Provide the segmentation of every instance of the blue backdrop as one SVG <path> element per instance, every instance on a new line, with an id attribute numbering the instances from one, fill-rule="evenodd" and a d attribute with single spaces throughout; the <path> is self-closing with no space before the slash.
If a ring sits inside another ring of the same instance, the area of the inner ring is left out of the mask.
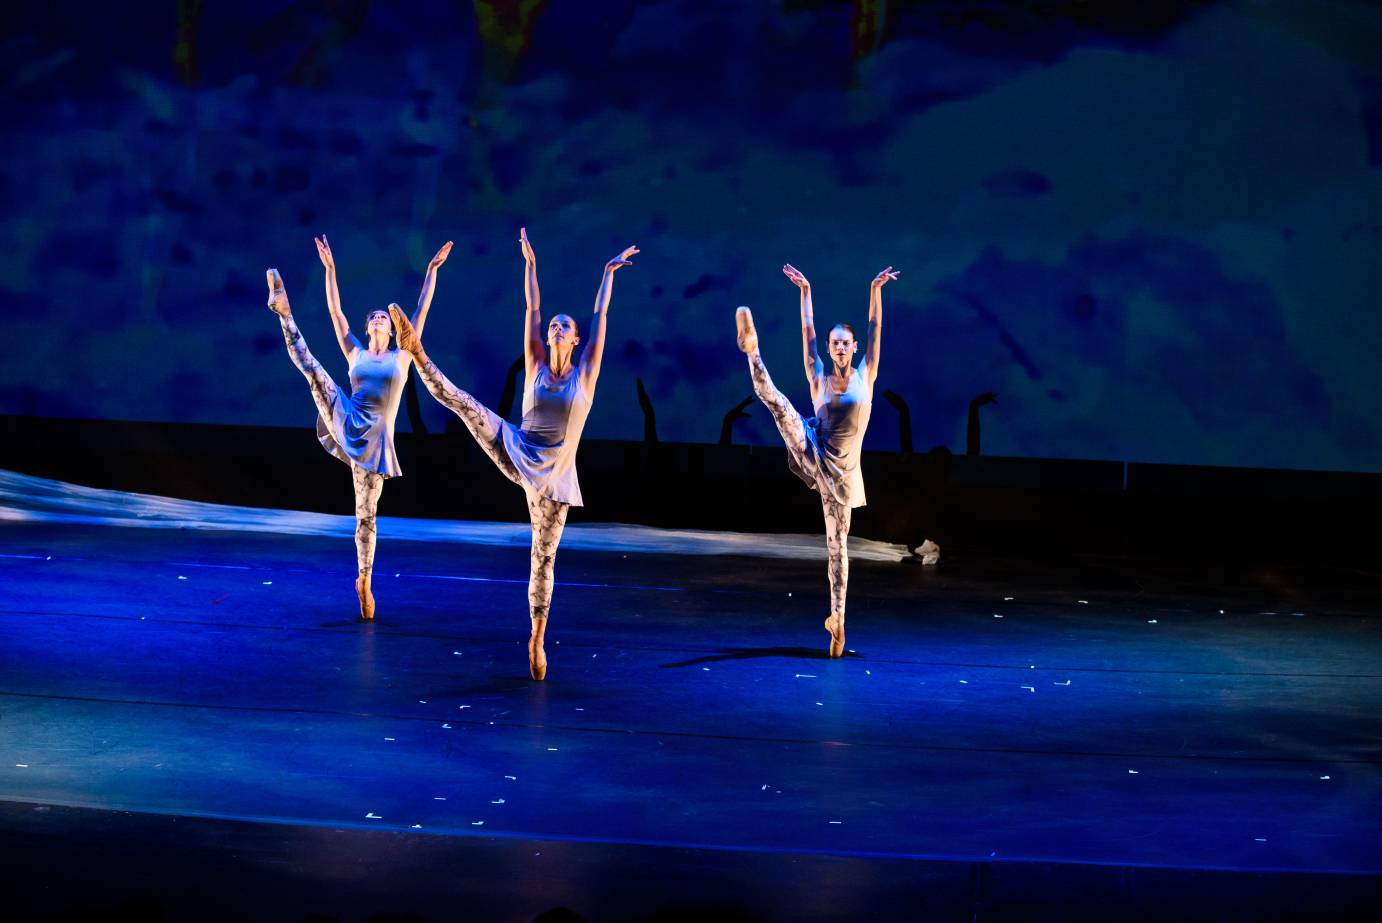
<path id="1" fill-rule="evenodd" d="M 1382 11 L 1350 2 L 1154 3 L 957 3 L 862 0 L 395 3 L 319 0 L 279 4 L 186 1 L 129 8 L 46 2 L 6 13 L 0 277 L 15 339 L 0 369 L 0 411 L 65 416 L 310 426 L 314 407 L 264 304 L 263 268 L 280 267 L 308 342 L 339 381 L 346 375 L 326 314 L 313 234 L 329 233 L 351 322 L 392 299 L 411 307 L 425 264 L 440 242 L 455 239 L 426 334 L 431 354 L 456 382 L 494 403 L 522 341 L 520 223 L 536 245 L 546 313 L 563 309 L 585 324 L 603 263 L 630 242 L 644 251 L 616 280 L 607 353 L 589 436 L 640 438 L 635 377 L 647 383 L 663 440 L 714 441 L 723 413 L 751 390 L 733 339 L 733 307 L 753 305 L 774 378 L 805 409 L 795 290 L 779 271 L 790 260 L 813 280 L 819 322 L 865 323 L 869 279 L 887 263 L 903 271 L 888 289 L 880 382 L 910 402 L 917 446 L 962 448 L 968 399 L 991 389 L 1000 402 L 984 410 L 985 453 L 1364 470 L 1382 469 L 1382 316 Z M 868 446 L 897 447 L 896 413 L 879 399 Z M 737 438 L 775 442 L 771 419 L 758 407 Z M 425 420 L 439 429 L 448 416 L 423 393 Z"/>

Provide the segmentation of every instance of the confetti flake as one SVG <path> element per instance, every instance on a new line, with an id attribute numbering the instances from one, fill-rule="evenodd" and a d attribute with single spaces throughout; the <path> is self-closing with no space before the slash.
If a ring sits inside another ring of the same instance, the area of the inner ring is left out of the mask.
<path id="1" fill-rule="evenodd" d="M 29 768 L 29 764 L 26 764 L 19 763 L 15 764 L 16 768 Z"/>
<path id="2" fill-rule="evenodd" d="M 1323 776 L 1319 776 L 1320 780 L 1330 780 L 1332 776 L 1328 775 L 1321 775 Z"/>
<path id="3" fill-rule="evenodd" d="M 1034 686 L 1028 685 L 1023 685 L 1020 687 L 1034 693 L 1035 691 Z"/>
<path id="4" fill-rule="evenodd" d="M 549 747 L 547 748 L 548 752 L 557 752 L 559 748 L 553 747 Z"/>
<path id="5" fill-rule="evenodd" d="M 707 672 L 711 671 L 709 667 L 702 667 L 703 671 Z"/>
<path id="6" fill-rule="evenodd" d="M 1004 601 L 1013 601 L 1015 597 L 1004 597 Z"/>
<path id="7" fill-rule="evenodd" d="M 499 798 L 491 801 L 490 803 L 497 805 L 506 804 L 505 799 Z"/>
<path id="8" fill-rule="evenodd" d="M 485 822 L 483 820 L 479 821 L 473 822 L 470 824 L 473 826 L 483 826 Z"/>
<path id="9" fill-rule="evenodd" d="M 1130 774 L 1135 774 L 1133 775 L 1139 774 L 1139 771 L 1131 769 L 1129 769 L 1128 772 Z"/>
<path id="10" fill-rule="evenodd" d="M 442 728 L 445 729 L 452 729 L 452 726 L 448 723 L 443 723 Z"/>
<path id="11" fill-rule="evenodd" d="M 810 674 L 802 674 L 798 673 L 794 674 L 794 678 L 816 678 L 816 675 Z"/>
<path id="12" fill-rule="evenodd" d="M 382 817 L 371 812 L 367 812 L 366 819 L 382 819 Z"/>
<path id="13" fill-rule="evenodd" d="M 968 684 L 968 681 L 962 679 L 958 681 L 961 684 Z"/>
<path id="14" fill-rule="evenodd" d="M 1154 619 L 1147 620 L 1148 625 L 1149 624 L 1158 624 L 1158 620 Z"/>
<path id="15" fill-rule="evenodd" d="M 396 739 L 392 737 L 387 737 L 383 738 L 386 741 L 395 741 Z"/>
<path id="16" fill-rule="evenodd" d="M 1070 686 L 1073 681 L 1067 680 L 1065 681 L 1057 681 L 1053 682 L 1053 685 L 1060 686 Z"/>
<path id="17" fill-rule="evenodd" d="M 268 581 L 264 581 L 263 580 L 262 585 L 267 586 L 273 585 L 273 581 L 269 580 Z"/>
<path id="18" fill-rule="evenodd" d="M 832 821 L 828 821 L 828 823 L 834 825 L 838 825 L 842 824 L 842 821 L 836 820 L 830 820 Z"/>
<path id="19" fill-rule="evenodd" d="M 186 581 L 188 578 L 185 576 L 180 575 L 176 578 L 181 581 Z"/>
<path id="20" fill-rule="evenodd" d="M 503 777 L 507 780 L 512 780 L 516 781 L 517 777 L 513 775 L 506 775 Z"/>
<path id="21" fill-rule="evenodd" d="M 767 790 L 769 786 L 767 784 L 763 784 L 765 785 L 762 785 L 760 790 L 762 791 L 766 791 Z"/>
<path id="22" fill-rule="evenodd" d="M 1255 838 L 1256 843 L 1257 842 L 1267 842 L 1267 838 L 1259 838 Z"/>
<path id="23" fill-rule="evenodd" d="M 453 655 L 458 656 L 462 656 L 462 652 L 460 651 L 454 651 L 453 649 Z"/>
<path id="24" fill-rule="evenodd" d="M 1077 600 L 1078 603 L 1087 605 L 1089 601 L 1082 599 Z"/>
<path id="25" fill-rule="evenodd" d="M 442 796 L 434 796 L 434 800 L 440 801 L 444 801 L 447 800 L 446 797 Z"/>
<path id="26" fill-rule="evenodd" d="M 413 824 L 410 829 L 422 829 L 422 825 L 420 824 Z"/>

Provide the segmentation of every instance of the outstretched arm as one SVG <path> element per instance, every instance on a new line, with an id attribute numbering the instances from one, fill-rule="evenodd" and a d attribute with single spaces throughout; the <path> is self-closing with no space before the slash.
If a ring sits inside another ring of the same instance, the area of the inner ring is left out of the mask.
<path id="1" fill-rule="evenodd" d="M 868 384 L 872 386 L 877 376 L 878 363 L 881 348 L 882 308 L 881 289 L 888 281 L 897 280 L 899 273 L 890 266 L 879 273 L 871 283 L 870 293 L 868 338 L 865 356 L 868 378 Z"/>
<path id="2" fill-rule="evenodd" d="M 420 338 L 434 295 L 438 269 L 445 261 L 452 247 L 452 241 L 447 241 L 438 251 L 428 264 L 418 302 L 417 308 L 411 320 L 412 325 Z"/>
<path id="3" fill-rule="evenodd" d="M 606 334 L 606 314 L 612 292 L 612 283 L 614 272 L 621 267 L 631 265 L 630 257 L 640 252 L 635 246 L 630 246 L 606 264 L 600 286 L 597 292 L 588 343 L 582 353 L 579 371 L 582 386 L 588 395 L 592 393 L 599 376 Z"/>
<path id="4" fill-rule="evenodd" d="M 354 351 L 361 346 L 350 331 L 348 322 L 342 310 L 340 300 L 333 255 L 325 234 L 319 238 L 314 238 L 321 261 L 325 269 L 325 289 L 328 308 L 340 348 L 348 362 Z"/>
<path id="5" fill-rule="evenodd" d="M 802 273 L 789 264 L 783 266 L 783 273 L 800 289 L 800 303 L 804 369 L 809 383 L 814 388 L 816 382 L 823 373 L 824 368 L 817 351 L 810 283 Z"/>
<path id="6" fill-rule="evenodd" d="M 544 340 L 540 310 L 540 295 L 537 277 L 535 254 L 526 236 L 526 228 L 520 228 L 520 243 L 525 262 L 524 288 L 526 307 L 524 334 L 524 357 L 526 380 L 531 380 L 544 355 Z"/>

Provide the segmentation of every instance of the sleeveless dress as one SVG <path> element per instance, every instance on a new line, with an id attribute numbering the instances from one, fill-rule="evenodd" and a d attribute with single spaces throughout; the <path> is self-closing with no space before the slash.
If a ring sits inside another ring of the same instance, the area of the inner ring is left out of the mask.
<path id="1" fill-rule="evenodd" d="M 395 420 L 412 358 L 408 352 L 392 348 L 380 356 L 371 355 L 365 347 L 356 345 L 349 371 L 351 393 L 347 395 L 337 386 L 331 398 L 332 416 L 329 421 L 319 414 L 316 425 L 317 438 L 325 450 L 342 461 L 390 478 L 402 475 L 394 444 Z"/>
<path id="2" fill-rule="evenodd" d="M 803 420 L 806 442 L 799 454 L 788 451 L 789 467 L 809 486 L 834 497 L 838 502 L 852 509 L 866 505 L 863 477 L 859 465 L 864 435 L 871 415 L 872 385 L 868 383 L 867 364 L 863 361 L 850 377 L 844 393 L 836 395 L 826 382 L 821 385 L 821 402 L 815 406 L 816 417 Z"/>
<path id="3" fill-rule="evenodd" d="M 555 382 L 545 361 L 525 384 L 523 399 L 523 418 L 519 427 L 503 420 L 501 431 L 503 446 L 527 488 L 550 500 L 581 507 L 582 499 L 575 464 L 578 445 L 592 403 L 579 382 L 579 372 L 574 370 L 565 383 Z"/>

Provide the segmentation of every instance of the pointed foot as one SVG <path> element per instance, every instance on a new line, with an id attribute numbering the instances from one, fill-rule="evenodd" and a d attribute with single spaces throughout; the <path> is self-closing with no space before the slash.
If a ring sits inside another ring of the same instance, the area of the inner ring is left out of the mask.
<path id="1" fill-rule="evenodd" d="M 359 603 L 359 621 L 373 621 L 375 616 L 375 602 L 371 589 L 371 582 L 369 577 L 363 575 L 357 578 L 355 586 Z"/>
<path id="2" fill-rule="evenodd" d="M 747 354 L 752 354 L 758 350 L 758 340 L 751 312 L 748 307 L 740 306 L 736 312 L 736 324 L 738 348 Z"/>
<path id="3" fill-rule="evenodd" d="M 528 651 L 530 670 L 530 677 L 535 681 L 544 681 L 547 670 L 547 660 L 544 648 L 541 640 L 534 638 L 529 638 Z"/>
<path id="4" fill-rule="evenodd" d="M 842 615 L 833 613 L 824 621 L 824 629 L 832 635 L 827 654 L 831 658 L 841 658 L 845 652 L 845 642 L 844 619 Z"/>

